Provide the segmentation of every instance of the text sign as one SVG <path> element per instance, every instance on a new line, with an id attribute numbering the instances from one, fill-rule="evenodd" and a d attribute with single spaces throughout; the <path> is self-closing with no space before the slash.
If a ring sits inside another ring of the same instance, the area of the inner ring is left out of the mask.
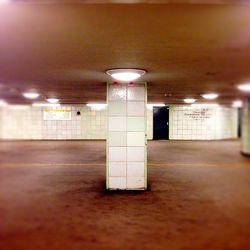
<path id="1" fill-rule="evenodd" d="M 204 121 L 209 119 L 212 118 L 212 110 L 207 108 L 203 108 L 201 109 L 197 109 L 188 111 L 184 113 L 184 116 L 190 119 L 192 119 L 198 121 Z"/>

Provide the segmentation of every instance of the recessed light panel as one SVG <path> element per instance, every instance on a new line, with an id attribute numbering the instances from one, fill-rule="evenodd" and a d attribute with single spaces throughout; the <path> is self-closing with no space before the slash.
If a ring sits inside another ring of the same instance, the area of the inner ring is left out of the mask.
<path id="1" fill-rule="evenodd" d="M 185 101 L 184 102 L 188 104 L 192 104 L 192 103 L 196 102 L 196 99 L 191 98 L 187 98 L 183 100 Z"/>
<path id="2" fill-rule="evenodd" d="M 238 89 L 245 92 L 250 92 L 250 83 L 244 83 L 246 84 L 242 84 L 238 85 Z"/>
<path id="3" fill-rule="evenodd" d="M 219 95 L 216 93 L 206 93 L 208 94 L 204 94 L 201 96 L 205 99 L 211 100 L 216 99 Z"/>
<path id="4" fill-rule="evenodd" d="M 23 96 L 28 99 L 35 99 L 39 97 L 39 94 L 35 92 L 25 92 L 27 93 L 23 93 Z"/>
<path id="5" fill-rule="evenodd" d="M 59 104 L 45 103 L 33 103 L 32 106 L 35 107 L 56 107 L 61 105 Z"/>
<path id="6" fill-rule="evenodd" d="M 104 110 L 107 106 L 107 104 L 101 103 L 90 103 L 85 106 L 92 108 L 90 109 L 94 110 Z"/>
<path id="7" fill-rule="evenodd" d="M 5 100 L 0 100 L 0 107 L 4 107 L 8 105 L 7 102 L 3 101 Z"/>
<path id="8" fill-rule="evenodd" d="M 192 107 L 219 107 L 219 104 L 215 103 L 199 103 L 195 104 L 191 104 Z"/>
<path id="9" fill-rule="evenodd" d="M 46 100 L 50 103 L 54 104 L 59 102 L 59 99 L 53 98 L 49 98 Z"/>

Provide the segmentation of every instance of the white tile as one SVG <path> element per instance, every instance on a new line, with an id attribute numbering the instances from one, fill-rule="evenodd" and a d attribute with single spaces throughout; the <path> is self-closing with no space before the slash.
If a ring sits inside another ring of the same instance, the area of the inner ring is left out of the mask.
<path id="1" fill-rule="evenodd" d="M 126 126 L 127 128 L 126 124 L 127 118 L 125 117 L 120 117 L 116 116 L 118 117 L 109 117 L 109 131 L 126 131 Z"/>
<path id="2" fill-rule="evenodd" d="M 127 189 L 144 189 L 145 183 L 144 177 L 128 177 L 127 180 Z"/>
<path id="3" fill-rule="evenodd" d="M 145 132 L 128 132 L 127 135 L 127 146 L 145 146 Z"/>
<path id="4" fill-rule="evenodd" d="M 109 132 L 109 136 L 108 140 L 109 138 L 108 144 L 109 142 L 109 146 L 126 146 L 127 142 L 127 133 L 125 132 Z"/>
<path id="5" fill-rule="evenodd" d="M 109 188 L 112 189 L 126 189 L 126 177 L 110 177 L 109 180 Z"/>
<path id="6" fill-rule="evenodd" d="M 109 176 L 112 177 L 124 177 L 126 176 L 127 168 L 126 170 L 127 166 L 126 168 L 126 162 L 109 162 Z"/>
<path id="7" fill-rule="evenodd" d="M 126 102 L 122 101 L 111 101 L 108 103 L 109 115 L 110 116 L 126 116 L 127 114 L 127 107 Z"/>
<path id="8" fill-rule="evenodd" d="M 127 102 L 127 115 L 130 116 L 144 116 L 145 110 L 145 102 L 143 101 L 139 102 Z"/>
<path id="9" fill-rule="evenodd" d="M 115 85 L 110 85 L 109 88 L 109 100 L 126 100 L 127 98 L 127 88 L 126 86 L 122 86 L 119 84 Z"/>
<path id="10" fill-rule="evenodd" d="M 127 120 L 127 131 L 140 131 L 144 132 L 145 130 L 145 121 L 144 117 L 128 117 Z"/>
<path id="11" fill-rule="evenodd" d="M 125 162 L 126 160 L 126 147 L 109 147 L 109 161 L 112 162 L 112 161 L 115 162 L 115 161 L 120 162 Z"/>
<path id="12" fill-rule="evenodd" d="M 130 177 L 144 177 L 145 171 L 144 162 L 128 162 L 127 165 L 127 176 Z"/>
<path id="13" fill-rule="evenodd" d="M 127 147 L 127 161 L 136 162 L 144 161 L 145 155 L 145 148 L 143 147 Z"/>
<path id="14" fill-rule="evenodd" d="M 145 100 L 145 90 L 144 85 L 142 86 L 136 86 L 136 87 L 134 86 L 128 87 L 128 100 L 140 101 Z"/>

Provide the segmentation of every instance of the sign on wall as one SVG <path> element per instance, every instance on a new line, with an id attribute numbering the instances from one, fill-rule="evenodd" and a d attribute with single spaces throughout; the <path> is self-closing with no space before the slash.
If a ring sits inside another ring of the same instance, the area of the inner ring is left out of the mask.
<path id="1" fill-rule="evenodd" d="M 67 120 L 71 120 L 71 110 L 53 110 L 45 109 L 43 112 L 43 119 L 46 120 L 59 120 L 63 121 Z"/>
<path id="2" fill-rule="evenodd" d="M 191 119 L 198 121 L 204 121 L 209 119 L 213 117 L 212 109 L 207 108 L 203 108 L 201 109 L 196 109 L 190 110 L 185 112 L 184 115 L 186 118 Z"/>

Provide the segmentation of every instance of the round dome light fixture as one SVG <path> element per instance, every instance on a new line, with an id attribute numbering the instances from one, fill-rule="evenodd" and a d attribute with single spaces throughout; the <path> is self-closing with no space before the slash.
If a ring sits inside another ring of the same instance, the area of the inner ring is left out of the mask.
<path id="1" fill-rule="evenodd" d="M 35 99 L 39 97 L 39 93 L 33 92 L 27 92 L 23 93 L 23 96 L 28 99 Z"/>
<path id="2" fill-rule="evenodd" d="M 47 101 L 48 102 L 52 104 L 58 103 L 59 101 L 59 99 L 55 98 L 48 98 Z"/>
<path id="3" fill-rule="evenodd" d="M 250 92 L 250 83 L 243 83 L 245 84 L 241 84 L 237 86 L 238 89 L 244 92 Z"/>
<path id="4" fill-rule="evenodd" d="M 208 94 L 204 94 L 201 96 L 205 99 L 212 100 L 216 99 L 219 95 L 216 93 L 206 93 Z"/>
<path id="5" fill-rule="evenodd" d="M 185 103 L 190 104 L 197 102 L 196 101 L 196 99 L 192 98 L 185 98 L 184 101 Z"/>
<path id="6" fill-rule="evenodd" d="M 146 71 L 145 70 L 137 69 L 112 69 L 105 72 L 112 77 L 114 79 L 118 81 L 125 82 L 130 82 L 134 81 L 138 79 L 146 73 Z"/>

